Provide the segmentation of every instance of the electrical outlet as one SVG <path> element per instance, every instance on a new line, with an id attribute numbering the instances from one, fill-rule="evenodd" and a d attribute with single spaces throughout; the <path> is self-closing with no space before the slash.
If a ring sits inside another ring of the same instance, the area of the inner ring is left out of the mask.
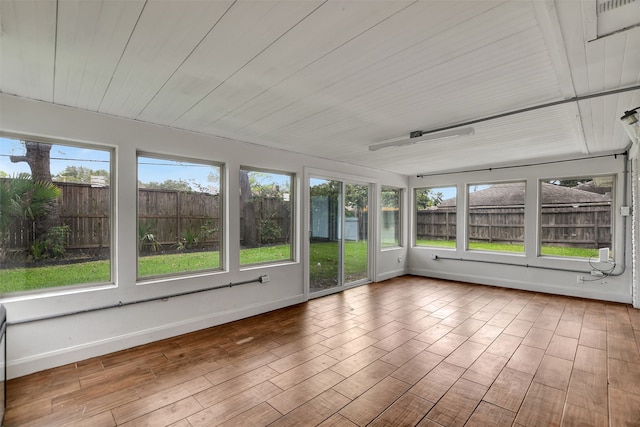
<path id="1" fill-rule="evenodd" d="M 577 276 L 577 283 L 584 283 L 584 279 L 583 276 Z"/>
<path id="2" fill-rule="evenodd" d="M 431 259 L 433 260 L 437 260 L 438 258 L 436 254 L 431 254 Z"/>

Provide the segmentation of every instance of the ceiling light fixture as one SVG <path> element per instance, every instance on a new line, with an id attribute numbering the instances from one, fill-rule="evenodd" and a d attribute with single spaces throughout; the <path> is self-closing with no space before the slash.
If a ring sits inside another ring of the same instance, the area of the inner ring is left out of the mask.
<path id="1" fill-rule="evenodd" d="M 631 140 L 636 143 L 640 143 L 640 126 L 639 119 L 640 121 L 638 110 L 640 107 L 631 110 L 625 111 L 624 115 L 619 119 L 623 122 L 624 128 Z"/>
<path id="2" fill-rule="evenodd" d="M 476 132 L 473 127 L 466 127 L 464 128 L 459 128 L 435 133 L 431 133 L 420 131 L 415 131 L 411 132 L 409 138 L 402 139 L 373 144 L 369 146 L 369 151 L 375 151 L 387 148 L 411 145 L 423 142 L 445 139 L 462 136 L 472 135 Z"/>
<path id="3" fill-rule="evenodd" d="M 637 109 L 635 109 L 631 110 L 625 111 L 625 113 L 621 118 L 621 119 L 625 124 L 632 125 L 638 122 L 639 121 Z"/>

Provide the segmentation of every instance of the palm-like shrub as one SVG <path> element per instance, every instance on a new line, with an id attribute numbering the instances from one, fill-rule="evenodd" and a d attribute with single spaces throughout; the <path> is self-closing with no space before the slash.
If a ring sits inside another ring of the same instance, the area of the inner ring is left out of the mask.
<path id="1" fill-rule="evenodd" d="M 5 243 L 10 229 L 15 223 L 26 219 L 35 220 L 46 217 L 51 207 L 52 202 L 61 195 L 61 191 L 56 185 L 51 182 L 39 181 L 33 181 L 28 173 L 22 173 L 13 177 L 0 180 L 0 257 L 5 249 Z"/>

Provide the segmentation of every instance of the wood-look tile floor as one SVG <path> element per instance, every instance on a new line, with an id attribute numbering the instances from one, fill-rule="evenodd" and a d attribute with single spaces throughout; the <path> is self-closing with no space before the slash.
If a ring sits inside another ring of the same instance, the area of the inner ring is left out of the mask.
<path id="1" fill-rule="evenodd" d="M 356 288 L 285 309 L 11 380 L 8 384 L 7 426 L 230 426 L 453 426 L 640 426 L 640 311 L 625 305 L 407 276 Z"/>

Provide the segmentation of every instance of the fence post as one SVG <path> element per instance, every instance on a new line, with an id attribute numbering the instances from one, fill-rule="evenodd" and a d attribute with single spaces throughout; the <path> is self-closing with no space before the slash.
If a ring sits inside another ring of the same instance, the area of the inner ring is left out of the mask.
<path id="1" fill-rule="evenodd" d="M 493 226 L 492 228 L 493 223 L 492 218 L 493 220 L 493 212 L 489 212 L 489 243 L 493 243 Z"/>
<path id="2" fill-rule="evenodd" d="M 180 215 L 181 209 L 181 193 L 180 191 L 176 191 L 176 219 L 177 223 L 176 226 L 176 230 L 177 234 L 176 239 L 179 243 L 181 236 L 181 219 Z"/>
<path id="3" fill-rule="evenodd" d="M 595 249 L 599 248 L 599 233 L 598 214 L 598 210 L 596 209 L 594 210 L 593 211 L 593 217 L 594 231 L 594 235 Z"/>
<path id="4" fill-rule="evenodd" d="M 447 211 L 445 211 L 445 238 L 448 242 L 450 233 L 449 228 L 449 212 Z"/>

